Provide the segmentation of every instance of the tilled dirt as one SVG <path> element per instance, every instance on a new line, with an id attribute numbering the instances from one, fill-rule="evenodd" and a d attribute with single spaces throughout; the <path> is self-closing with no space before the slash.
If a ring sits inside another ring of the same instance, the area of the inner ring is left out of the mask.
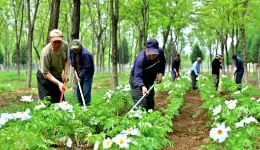
<path id="1" fill-rule="evenodd" d="M 179 111 L 179 116 L 177 116 L 173 120 L 173 132 L 169 133 L 168 135 L 169 139 L 173 141 L 174 142 L 174 146 L 165 148 L 165 150 L 197 150 L 201 147 L 200 146 L 206 143 L 206 140 L 209 136 L 209 128 L 205 126 L 208 120 L 209 120 L 205 115 L 206 111 L 199 108 L 203 102 L 201 99 L 198 91 L 189 90 L 185 96 L 184 97 L 184 103 L 182 107 Z M 156 96 L 156 105 L 155 109 L 160 109 L 160 107 L 165 107 L 167 106 L 169 102 L 170 101 L 166 99 L 168 95 L 168 93 L 166 92 L 158 92 Z"/>

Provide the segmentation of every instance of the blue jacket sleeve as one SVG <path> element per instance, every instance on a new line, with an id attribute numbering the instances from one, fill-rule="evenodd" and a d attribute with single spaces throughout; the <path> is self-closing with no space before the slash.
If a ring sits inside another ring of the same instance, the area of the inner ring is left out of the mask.
<path id="1" fill-rule="evenodd" d="M 135 71 L 134 78 L 137 85 L 138 83 L 138 85 L 141 90 L 142 86 L 145 86 L 142 78 L 143 76 L 143 62 L 142 61 L 137 59 L 135 63 L 136 63 L 134 70 L 135 68 L 134 73 Z"/>
<path id="2" fill-rule="evenodd" d="M 84 54 L 82 57 L 83 63 L 81 72 L 79 74 L 79 78 L 81 78 L 81 79 L 85 77 L 86 75 L 90 70 L 91 64 L 93 64 L 93 60 L 91 55 Z"/>
<path id="3" fill-rule="evenodd" d="M 159 67 L 159 72 L 157 73 L 162 73 L 164 76 L 165 71 L 165 67 L 166 61 L 164 53 L 162 49 L 161 48 L 159 55 L 160 62 Z"/>

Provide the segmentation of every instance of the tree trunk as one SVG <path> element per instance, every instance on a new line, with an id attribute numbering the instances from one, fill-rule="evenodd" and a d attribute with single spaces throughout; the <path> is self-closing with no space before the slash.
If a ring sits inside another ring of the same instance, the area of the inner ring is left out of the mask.
<path id="1" fill-rule="evenodd" d="M 16 57 L 17 61 L 16 59 L 17 71 L 19 77 L 20 75 L 20 64 L 21 60 L 20 55 L 20 43 L 22 34 L 23 22 L 24 16 L 23 18 L 24 10 L 24 4 L 23 0 L 18 3 L 14 2 L 14 0 L 12 2 L 14 14 L 15 29 L 16 39 Z M 18 20 L 18 18 L 21 18 L 21 20 Z M 21 13 L 21 16 L 19 16 L 20 14 L 18 13 Z"/>
<path id="2" fill-rule="evenodd" d="M 246 46 L 245 28 L 245 24 L 243 22 L 240 27 L 241 34 L 242 48 L 243 59 L 244 67 L 244 73 L 245 81 L 247 84 L 248 80 L 248 76 L 247 61 Z M 243 2 L 243 6 L 244 10 L 242 12 L 242 18 L 245 19 L 247 6 L 248 4 L 248 0 L 247 0 Z"/>
<path id="3" fill-rule="evenodd" d="M 245 79 L 244 77 L 246 84 L 248 81 L 248 77 L 247 62 L 247 58 L 246 49 L 245 34 L 245 27 L 243 24 L 240 28 L 241 34 L 242 48 L 242 52 L 243 56 L 241 57 L 243 57 L 244 69 L 244 75 Z"/>
<path id="4" fill-rule="evenodd" d="M 71 16 L 71 22 L 72 26 L 71 27 L 71 35 L 70 35 L 72 40 L 75 39 L 79 39 L 80 22 L 80 7 L 81 5 L 80 0 L 73 0 L 73 10 Z M 71 71 L 70 75 L 71 77 L 71 81 L 72 85 L 73 93 L 76 93 L 76 88 L 77 82 L 74 71 Z"/>
<path id="5" fill-rule="evenodd" d="M 73 0 L 73 10 L 71 16 L 74 16 L 72 17 L 71 18 L 71 25 L 72 23 L 71 32 L 71 37 L 72 41 L 74 39 L 79 39 L 80 22 L 80 4 L 81 6 L 80 0 Z"/>
<path id="6" fill-rule="evenodd" d="M 232 29 L 231 38 L 231 42 L 230 49 L 232 50 L 232 54 L 230 55 L 233 55 L 235 50 L 234 39 L 235 30 L 235 26 L 233 25 L 232 24 Z M 232 65 L 231 69 L 231 73 L 232 75 L 232 71 L 234 70 L 234 65 Z M 227 59 L 228 57 L 229 59 L 228 55 L 229 57 L 228 51 L 226 54 Z M 229 65 L 228 62 L 227 60 L 227 65 Z"/>
<path id="7" fill-rule="evenodd" d="M 228 67 L 229 61 L 228 52 L 227 43 L 228 35 L 226 34 L 225 38 L 224 49 L 227 57 L 226 58 L 226 62 L 225 64 L 224 62 L 223 60 L 223 65 L 221 66 L 226 66 L 224 65 L 227 64 L 226 67 L 227 65 L 226 69 L 227 68 L 226 72 L 227 70 L 227 75 L 229 75 L 229 65 Z M 224 56 L 224 53 L 222 53 L 222 56 Z"/>
<path id="8" fill-rule="evenodd" d="M 225 40 L 225 39 L 223 35 L 221 33 L 221 35 L 220 39 L 221 37 L 220 42 L 221 46 L 220 44 L 221 48 L 221 54 L 225 53 L 224 52 Z M 222 67 L 222 71 L 225 75 L 225 65 L 223 65 Z M 222 63 L 225 64 L 224 58 L 223 60 L 222 58 Z"/>
<path id="9" fill-rule="evenodd" d="M 51 7 L 50 21 L 49 23 L 48 34 L 51 30 L 56 29 L 58 28 L 59 15 L 60 7 L 60 0 L 52 0 Z M 49 43 L 49 36 L 47 36 L 46 43 Z"/>
<path id="10" fill-rule="evenodd" d="M 118 81 L 117 64 L 117 53 L 118 49 L 117 42 L 117 29 L 118 21 L 119 9 L 119 5 L 118 0 L 111 0 L 110 3 L 110 12 L 112 23 L 112 57 L 113 73 L 113 83 L 114 87 L 117 87 L 118 85 Z"/>
<path id="11" fill-rule="evenodd" d="M 32 67 L 32 48 L 33 36 L 35 21 L 38 10 L 39 4 L 39 0 L 36 0 L 34 8 L 34 11 L 32 21 L 31 19 L 31 15 L 30 11 L 31 7 L 30 4 L 30 0 L 27 0 L 27 7 L 28 13 L 27 11 L 28 19 L 28 26 L 29 30 L 28 37 L 28 53 L 27 70 L 27 79 L 26 84 L 27 88 L 30 88 L 31 87 L 31 83 Z"/>

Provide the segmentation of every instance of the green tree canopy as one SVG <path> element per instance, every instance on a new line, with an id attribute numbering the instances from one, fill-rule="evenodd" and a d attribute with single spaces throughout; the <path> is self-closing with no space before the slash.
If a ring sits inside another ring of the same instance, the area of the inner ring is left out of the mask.
<path id="1" fill-rule="evenodd" d="M 120 64 L 127 64 L 129 61 L 129 51 L 127 39 L 124 37 L 122 40 L 122 41 L 119 46 L 118 51 L 118 57 L 117 57 L 119 65 Z"/>
<path id="2" fill-rule="evenodd" d="M 20 60 L 21 58 L 20 62 L 23 66 L 24 65 L 27 63 L 27 59 L 28 55 L 27 48 L 24 44 L 21 48 L 21 53 L 20 51 L 21 55 Z M 15 50 L 12 57 L 12 61 L 15 65 L 17 62 L 17 54 L 18 50 Z"/>
<path id="3" fill-rule="evenodd" d="M 3 64 L 4 60 L 4 56 L 1 50 L 0 53 L 0 64 Z"/>
<path id="4" fill-rule="evenodd" d="M 197 60 L 198 57 L 201 57 L 202 60 L 204 60 L 204 57 L 202 51 L 197 43 L 193 46 L 192 51 L 192 52 L 190 56 L 191 63 L 192 63 Z"/>

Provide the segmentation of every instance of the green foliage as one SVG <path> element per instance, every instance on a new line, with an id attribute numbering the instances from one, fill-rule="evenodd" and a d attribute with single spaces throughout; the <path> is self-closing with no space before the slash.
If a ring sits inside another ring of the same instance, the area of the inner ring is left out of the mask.
<path id="1" fill-rule="evenodd" d="M 0 127 L 0 137 L 6 137 L 4 138 L 0 138 L 1 147 L 8 149 L 51 149 L 51 145 L 56 145 L 58 140 L 62 137 L 67 136 L 71 138 L 75 142 L 72 144 L 81 145 L 83 142 L 91 145 L 99 141 L 99 145 L 100 149 L 104 149 L 101 144 L 103 140 L 109 137 L 113 138 L 124 131 L 125 132 L 131 129 L 138 129 L 139 135 L 128 134 L 127 136 L 131 141 L 135 141 L 138 144 L 129 143 L 129 149 L 162 149 L 167 146 L 173 146 L 173 143 L 167 137 L 167 133 L 172 131 L 172 118 L 178 114 L 178 109 L 183 105 L 183 99 L 178 95 L 184 95 L 189 88 L 188 83 L 189 81 L 187 75 L 181 75 L 181 79 L 173 83 L 170 76 L 167 76 L 164 82 L 156 86 L 156 90 L 165 89 L 170 90 L 177 86 L 179 87 L 169 94 L 172 100 L 170 105 L 165 110 L 159 111 L 147 112 L 140 109 L 135 110 L 140 112 L 141 118 L 131 116 L 131 112 L 128 112 L 133 105 L 128 84 L 125 86 L 122 85 L 113 90 L 107 92 L 104 97 L 93 97 L 93 105 L 87 107 L 87 109 L 84 109 L 77 105 L 76 97 L 70 92 L 66 94 L 66 101 L 73 105 L 73 111 L 65 111 L 56 106 L 60 104 L 49 104 L 47 97 L 43 102 L 48 106 L 39 110 L 35 109 L 41 102 L 26 103 L 12 110 L 8 110 L 8 113 L 14 113 L 18 111 L 21 112 L 29 108 L 31 119 L 23 121 L 19 119 L 14 120 L 10 120 L 5 124 Z M 114 143 L 110 149 L 120 149 L 119 146 Z M 107 79 L 101 76 L 102 80 Z M 154 144 L 146 144 L 151 142 Z M 60 147 L 63 147 L 64 142 Z"/>
<path id="2" fill-rule="evenodd" d="M 211 126 L 215 126 L 217 123 L 221 123 L 225 122 L 226 126 L 228 126 L 232 129 L 228 132 L 227 138 L 222 143 L 216 142 L 218 141 L 209 140 L 208 145 L 202 146 L 207 149 L 229 149 L 233 150 L 240 149 L 255 149 L 260 146 L 258 137 L 260 136 L 260 131 L 259 126 L 256 121 L 259 120 L 260 107 L 258 106 L 260 101 L 259 97 L 260 95 L 257 89 L 249 85 L 244 84 L 241 91 L 236 91 L 235 85 L 234 81 L 230 78 L 226 76 L 221 77 L 220 89 L 222 89 L 221 94 L 214 89 L 213 80 L 210 74 L 208 74 L 199 80 L 199 86 L 200 92 L 203 102 L 202 108 L 208 109 L 208 115 L 211 121 L 210 122 Z M 235 104 L 229 105 L 230 101 L 235 101 Z M 220 106 L 219 112 L 215 108 Z M 245 118 L 248 120 L 244 122 Z M 203 87 L 207 86 L 207 88 Z M 252 119 L 255 118 L 256 120 Z"/>
<path id="3" fill-rule="evenodd" d="M 123 38 L 119 46 L 118 51 L 118 57 L 117 55 L 118 63 L 121 64 L 127 64 L 129 61 L 129 52 L 128 43 L 126 37 L 123 37 Z"/>
<path id="4" fill-rule="evenodd" d="M 249 51 L 249 55 L 248 58 L 249 58 L 248 60 L 253 63 L 258 63 L 258 56 L 260 44 L 260 37 L 257 33 L 253 38 L 251 43 L 250 48 L 248 51 Z"/>
<path id="5" fill-rule="evenodd" d="M 199 56 L 200 58 L 201 56 L 202 62 L 204 60 L 204 56 L 202 52 L 202 51 L 197 43 L 193 46 L 192 51 L 192 52 L 190 56 L 191 63 L 195 62 Z"/>
<path id="6" fill-rule="evenodd" d="M 28 53 L 27 48 L 25 45 L 21 47 L 20 54 L 21 55 L 20 58 L 20 64 L 25 65 L 27 63 L 28 57 Z M 17 64 L 17 56 L 18 50 L 15 50 L 12 56 L 12 62 L 15 64 Z"/>
<path id="7" fill-rule="evenodd" d="M 4 62 L 4 56 L 1 50 L 0 53 L 0 64 L 3 64 Z"/>

